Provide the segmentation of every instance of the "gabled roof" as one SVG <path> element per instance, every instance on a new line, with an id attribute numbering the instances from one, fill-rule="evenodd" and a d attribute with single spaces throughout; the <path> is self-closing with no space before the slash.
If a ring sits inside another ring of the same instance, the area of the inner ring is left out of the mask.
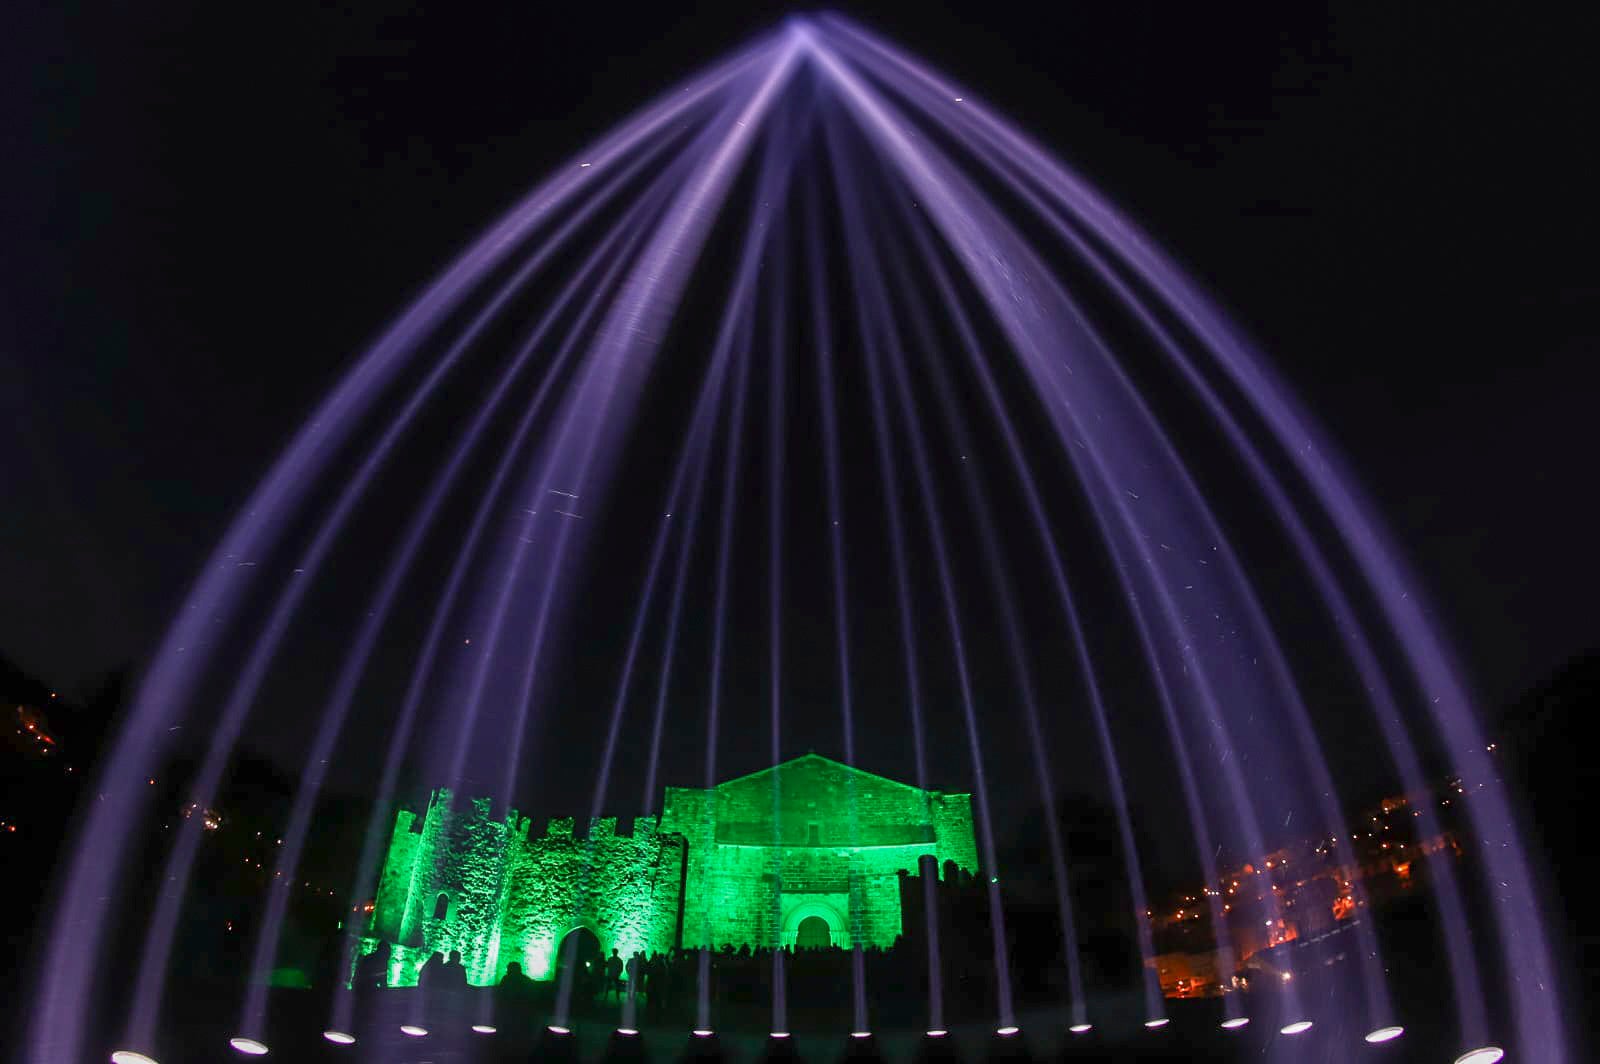
<path id="1" fill-rule="evenodd" d="M 922 790 L 914 785 L 891 779 L 813 752 L 808 753 L 755 772 L 723 781 L 716 785 L 716 789 L 720 790 L 733 784 L 746 782 L 768 774 L 807 765 L 825 765 L 835 767 L 857 775 L 897 787 L 917 791 Z M 931 790 L 926 793 L 941 793 Z"/>

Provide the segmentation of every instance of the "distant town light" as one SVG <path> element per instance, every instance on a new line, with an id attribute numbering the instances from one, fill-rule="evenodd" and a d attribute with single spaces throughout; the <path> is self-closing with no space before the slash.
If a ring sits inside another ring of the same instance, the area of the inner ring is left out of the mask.
<path id="1" fill-rule="evenodd" d="M 1088 1032 L 1092 1029 L 1092 1025 L 1088 1023 L 1082 1023 L 1069 1026 L 1069 1031 L 1074 1034 L 1080 1034 Z"/>
<path id="2" fill-rule="evenodd" d="M 325 1040 L 331 1043 L 339 1045 L 350 1045 L 355 1043 L 356 1039 L 354 1035 L 347 1032 L 329 1029 L 323 1032 L 323 1036 Z"/>
<path id="3" fill-rule="evenodd" d="M 400 1027 L 401 1032 L 407 1036 L 420 1038 L 429 1035 L 427 1028 L 417 1025 L 406 1024 Z"/>
<path id="4" fill-rule="evenodd" d="M 130 1050 L 117 1050 L 112 1053 L 110 1057 L 112 1064 L 159 1064 L 155 1059 L 144 1054 Z"/>
<path id="5" fill-rule="evenodd" d="M 264 1056 L 269 1052 L 268 1047 L 263 1043 L 254 1039 L 243 1037 L 232 1037 L 229 1043 L 232 1048 L 240 1054 L 254 1056 Z"/>
<path id="6" fill-rule="evenodd" d="M 1250 1021 L 1248 1017 L 1235 1017 L 1223 1021 L 1220 1025 L 1221 1029 L 1230 1030 L 1241 1028 L 1249 1024 Z"/>
<path id="7" fill-rule="evenodd" d="M 1310 1029 L 1313 1025 L 1313 1022 L 1309 1020 L 1301 1020 L 1288 1024 L 1280 1029 L 1280 1034 L 1287 1035 L 1296 1035 Z"/>
<path id="8" fill-rule="evenodd" d="M 1400 1026 L 1386 1026 L 1374 1030 L 1366 1035 L 1364 1039 L 1367 1043 L 1376 1044 L 1394 1040 L 1403 1034 L 1404 1028 Z"/>
<path id="9" fill-rule="evenodd" d="M 1489 1046 L 1472 1050 L 1457 1058 L 1454 1064 L 1494 1064 L 1504 1058 L 1504 1052 L 1500 1047 Z"/>
<path id="10" fill-rule="evenodd" d="M 486 1024 L 475 1024 L 470 1028 L 474 1032 L 487 1035 L 497 1033 L 497 1029 L 495 1026 Z"/>

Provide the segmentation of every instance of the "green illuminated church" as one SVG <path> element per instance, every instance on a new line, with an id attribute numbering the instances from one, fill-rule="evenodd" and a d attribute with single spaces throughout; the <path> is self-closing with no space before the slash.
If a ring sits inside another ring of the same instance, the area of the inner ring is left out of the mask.
<path id="1" fill-rule="evenodd" d="M 628 829 L 611 817 L 594 819 L 580 838 L 570 817 L 536 823 L 514 810 L 495 820 L 487 798 L 463 802 L 446 790 L 435 791 L 423 813 L 399 810 L 362 951 L 391 943 L 390 985 L 412 984 L 418 966 L 432 953 L 459 950 L 473 984 L 497 982 L 514 960 L 534 979 L 550 979 L 566 935 L 592 933 L 603 953 L 732 946 L 890 946 L 902 930 L 900 875 L 950 863 L 975 875 L 977 868 L 970 794 L 920 790 L 812 753 L 708 789 L 666 787 L 660 817 L 637 817 Z"/>

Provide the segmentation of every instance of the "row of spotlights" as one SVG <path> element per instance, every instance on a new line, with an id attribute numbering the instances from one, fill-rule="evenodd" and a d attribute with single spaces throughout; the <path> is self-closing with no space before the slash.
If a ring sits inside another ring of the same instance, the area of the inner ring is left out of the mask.
<path id="1" fill-rule="evenodd" d="M 1504 1051 L 1495 1045 L 1471 1050 L 1457 1058 L 1454 1064 L 1496 1064 L 1504 1058 Z M 230 1046 L 239 1053 L 251 1056 L 268 1055 L 268 1047 L 258 1040 L 244 1037 L 230 1038 Z M 153 1058 L 133 1050 L 116 1050 L 110 1056 L 111 1064 L 158 1064 Z M 1403 1027 L 1395 1025 L 1375 1029 L 1363 1039 L 1373 1045 L 1398 1039 L 1404 1032 Z M 324 1039 L 337 1045 L 350 1045 L 356 1042 L 355 1035 L 332 1029 L 323 1032 Z M 1282 1035 L 1296 1035 L 1311 1029 L 1313 1021 L 1300 1019 L 1279 1029 Z M 1242 1028 L 1250 1022 L 1248 1017 L 1235 1017 L 1221 1022 L 1221 1028 L 1230 1030 Z M 430 1032 L 424 1027 L 409 1024 L 400 1026 L 402 1033 L 412 1037 L 424 1037 Z M 482 1034 L 495 1034 L 498 1028 L 485 1024 L 472 1025 L 472 1031 Z M 1147 1028 L 1159 1028 L 1171 1022 L 1168 1018 L 1160 1017 L 1145 1022 Z M 996 1034 L 1009 1037 L 1019 1032 L 1019 1027 L 1009 1025 L 998 1028 Z M 1085 1033 L 1092 1029 L 1092 1024 L 1080 1023 L 1068 1028 L 1074 1034 Z M 571 1029 L 560 1025 L 550 1025 L 547 1030 L 558 1035 L 569 1035 Z M 925 1033 L 931 1038 L 944 1038 L 949 1032 L 944 1029 L 931 1029 Z M 617 1028 L 617 1034 L 630 1037 L 640 1034 L 636 1028 Z M 713 1037 L 712 1029 L 697 1028 L 692 1033 L 699 1038 Z M 850 1036 L 856 1039 L 870 1039 L 871 1031 L 855 1031 Z M 788 1039 L 790 1032 L 771 1032 L 770 1038 Z"/>

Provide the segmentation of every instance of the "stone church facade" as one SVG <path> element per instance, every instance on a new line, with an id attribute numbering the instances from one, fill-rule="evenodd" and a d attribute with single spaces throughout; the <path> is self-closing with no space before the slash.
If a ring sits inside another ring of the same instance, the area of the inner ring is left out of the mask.
<path id="1" fill-rule="evenodd" d="M 900 877 L 933 863 L 978 872 L 969 794 L 924 791 L 812 753 L 709 789 L 666 788 L 661 814 L 620 826 L 615 818 L 595 818 L 582 838 L 569 817 L 538 824 L 512 810 L 502 820 L 492 817 L 487 799 L 461 802 L 447 790 L 435 791 L 425 811 L 399 810 L 362 951 L 391 945 L 390 985 L 413 983 L 416 969 L 430 953 L 460 950 L 472 983 L 497 982 L 513 960 L 535 979 L 551 978 L 564 940 L 581 929 L 592 933 L 603 953 L 661 952 L 675 947 L 890 946 L 901 933 Z"/>

